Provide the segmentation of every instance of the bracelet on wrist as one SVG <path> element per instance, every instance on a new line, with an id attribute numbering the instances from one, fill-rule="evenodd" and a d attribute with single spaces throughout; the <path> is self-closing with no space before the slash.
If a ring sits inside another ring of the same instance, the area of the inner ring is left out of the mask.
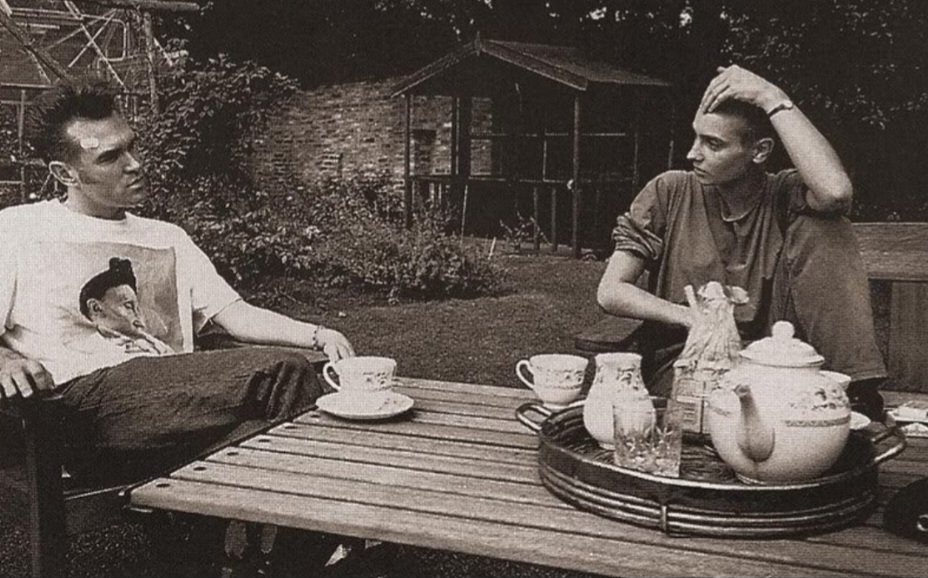
<path id="1" fill-rule="evenodd" d="M 319 335 L 321 331 L 322 331 L 326 328 L 321 325 L 316 325 L 312 335 L 312 340 L 313 348 L 321 348 L 321 344 L 319 339 Z"/>

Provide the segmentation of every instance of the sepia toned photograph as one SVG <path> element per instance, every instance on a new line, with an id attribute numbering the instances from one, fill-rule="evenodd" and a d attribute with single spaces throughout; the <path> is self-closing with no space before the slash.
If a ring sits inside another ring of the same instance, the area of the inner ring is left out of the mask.
<path id="1" fill-rule="evenodd" d="M 567 578 L 689 576 L 925 576 L 928 560 L 928 173 L 928 3 L 919 0 L 173 0 L 0 0 L 0 577 Z"/>

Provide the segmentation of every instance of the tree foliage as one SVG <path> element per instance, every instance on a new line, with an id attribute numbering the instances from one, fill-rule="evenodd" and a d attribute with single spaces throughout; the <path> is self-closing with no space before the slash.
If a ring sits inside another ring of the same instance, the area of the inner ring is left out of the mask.
<path id="1" fill-rule="evenodd" d="M 406 73 L 413 67 L 422 65 L 453 46 L 456 38 L 446 22 L 421 9 L 418 2 L 355 0 L 222 0 L 209 3 L 199 16 L 189 20 L 189 49 L 194 56 L 202 58 L 225 53 L 239 60 L 252 60 L 297 79 L 307 85 Z M 176 35 L 181 31 L 169 29 Z"/>
<path id="2" fill-rule="evenodd" d="M 830 137 L 857 181 L 859 208 L 869 216 L 879 217 L 906 212 L 906 218 L 928 218 L 928 205 L 923 199 L 928 179 L 919 166 L 928 150 L 928 134 L 912 128 L 928 125 L 928 6 L 920 0 L 889 0 L 877 3 L 860 0 L 828 0 L 812 3 L 792 0 L 754 5 L 731 17 L 731 32 L 724 47 L 724 54 L 777 80 Z"/>
<path id="3" fill-rule="evenodd" d="M 928 206 L 921 200 L 928 181 L 919 165 L 928 148 L 928 135 L 914 127 L 926 126 L 928 103 L 928 3 L 923 0 L 782 0 L 773 3 L 742 0 L 357 0 L 266 1 L 228 0 L 213 2 L 193 26 L 191 48 L 196 54 L 241 53 L 296 76 L 306 85 L 411 72 L 479 33 L 492 38 L 581 46 L 591 54 L 630 69 L 673 81 L 677 115 L 680 164 L 689 136 L 690 115 L 717 66 L 738 62 L 782 86 L 833 142 L 853 174 L 859 190 L 859 207 L 876 217 L 907 210 L 907 218 L 928 216 Z"/>

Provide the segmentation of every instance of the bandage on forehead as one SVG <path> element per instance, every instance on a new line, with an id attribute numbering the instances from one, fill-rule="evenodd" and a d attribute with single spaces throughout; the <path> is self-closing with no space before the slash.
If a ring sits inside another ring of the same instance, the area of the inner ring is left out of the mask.
<path id="1" fill-rule="evenodd" d="M 99 148 L 100 142 L 98 138 L 90 136 L 91 137 L 83 137 L 79 140 L 79 144 L 82 149 L 89 150 L 93 150 Z"/>

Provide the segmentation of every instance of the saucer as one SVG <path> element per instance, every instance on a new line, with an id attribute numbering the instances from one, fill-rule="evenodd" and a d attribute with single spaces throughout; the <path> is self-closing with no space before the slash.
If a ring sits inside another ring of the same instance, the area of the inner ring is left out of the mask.
<path id="1" fill-rule="evenodd" d="M 928 424 L 928 405 L 923 402 L 917 402 L 909 401 L 895 408 L 890 409 L 887 413 L 898 423 L 924 423 Z"/>
<path id="2" fill-rule="evenodd" d="M 319 409 L 327 413 L 344 419 L 367 420 L 385 419 L 399 415 L 407 411 L 413 407 L 414 403 L 413 399 L 401 393 L 390 391 L 383 392 L 356 394 L 347 394 L 338 392 L 325 395 L 317 399 L 316 404 Z"/>
<path id="3" fill-rule="evenodd" d="M 856 412 L 851 412 L 850 417 L 850 430 L 858 430 L 866 428 L 871 422 L 870 418 L 860 413 Z"/>

